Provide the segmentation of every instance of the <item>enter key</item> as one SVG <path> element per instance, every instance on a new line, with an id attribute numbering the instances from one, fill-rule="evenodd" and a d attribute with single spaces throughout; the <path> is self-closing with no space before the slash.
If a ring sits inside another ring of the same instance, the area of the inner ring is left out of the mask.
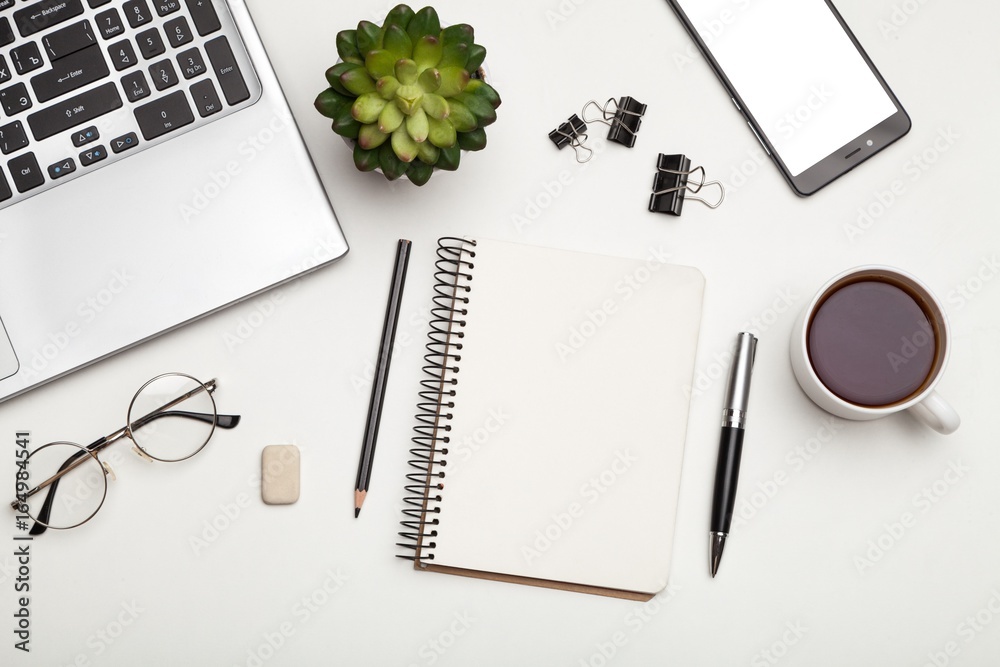
<path id="1" fill-rule="evenodd" d="M 99 46 L 95 44 L 71 54 L 55 62 L 51 69 L 32 78 L 31 85 L 39 102 L 45 102 L 103 78 L 109 75 L 109 69 Z"/>

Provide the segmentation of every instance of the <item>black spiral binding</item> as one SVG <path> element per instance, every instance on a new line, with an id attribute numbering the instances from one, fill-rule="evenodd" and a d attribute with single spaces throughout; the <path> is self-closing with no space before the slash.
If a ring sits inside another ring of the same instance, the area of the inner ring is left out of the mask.
<path id="1" fill-rule="evenodd" d="M 413 552 L 396 555 L 425 567 L 425 561 L 433 560 L 441 497 L 440 492 L 444 487 L 446 461 L 451 424 L 443 423 L 451 420 L 458 383 L 457 377 L 463 344 L 465 321 L 471 286 L 473 264 L 475 241 L 453 237 L 443 237 L 438 242 L 432 315 L 423 371 L 428 376 L 422 380 L 413 444 L 409 465 L 417 471 L 407 474 L 403 527 L 407 530 L 398 533 L 404 540 L 396 544 Z"/>

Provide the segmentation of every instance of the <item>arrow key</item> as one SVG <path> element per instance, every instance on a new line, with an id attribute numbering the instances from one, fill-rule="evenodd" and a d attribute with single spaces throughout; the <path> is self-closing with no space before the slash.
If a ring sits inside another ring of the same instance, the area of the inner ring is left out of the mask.
<path id="1" fill-rule="evenodd" d="M 81 166 L 86 167 L 105 159 L 107 156 L 107 150 L 102 144 L 80 153 L 79 157 Z"/>
<path id="2" fill-rule="evenodd" d="M 75 147 L 79 147 L 97 140 L 100 136 L 99 132 L 96 126 L 90 126 L 81 130 L 74 132 L 72 136 L 72 142 Z"/>
<path id="3" fill-rule="evenodd" d="M 136 133 L 132 132 L 111 140 L 110 145 L 113 152 L 117 154 L 133 148 L 139 144 Z"/>
<path id="4" fill-rule="evenodd" d="M 63 177 L 76 171 L 76 166 L 74 160 L 71 158 L 67 158 L 47 167 L 49 175 L 53 180 Z"/>

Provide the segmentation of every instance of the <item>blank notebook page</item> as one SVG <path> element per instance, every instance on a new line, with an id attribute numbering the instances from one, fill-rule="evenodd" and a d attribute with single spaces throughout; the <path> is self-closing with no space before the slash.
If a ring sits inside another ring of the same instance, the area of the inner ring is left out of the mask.
<path id="1" fill-rule="evenodd" d="M 615 258 L 480 239 L 476 245 L 462 347 L 453 406 L 449 448 L 432 564 L 654 594 L 667 584 L 689 404 L 686 390 L 692 380 L 705 278 L 696 269 L 647 261 Z"/>

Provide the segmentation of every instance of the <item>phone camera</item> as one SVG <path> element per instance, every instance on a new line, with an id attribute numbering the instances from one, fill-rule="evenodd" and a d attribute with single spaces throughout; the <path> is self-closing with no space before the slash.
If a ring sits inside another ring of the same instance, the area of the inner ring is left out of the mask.
<path id="1" fill-rule="evenodd" d="M 869 139 L 868 141 L 867 139 L 866 145 L 869 147 L 873 146 L 874 143 L 873 140 Z"/>

